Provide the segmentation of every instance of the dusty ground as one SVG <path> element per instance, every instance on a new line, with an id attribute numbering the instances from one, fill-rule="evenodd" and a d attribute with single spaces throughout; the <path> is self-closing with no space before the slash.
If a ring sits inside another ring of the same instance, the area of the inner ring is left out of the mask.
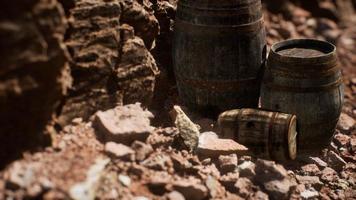
<path id="1" fill-rule="evenodd" d="M 62 58 L 57 71 L 63 70 L 69 65 L 72 71 L 73 84 L 64 99 L 56 98 L 60 103 L 53 121 L 48 115 L 53 111 L 54 103 L 49 103 L 43 118 L 51 122 L 46 131 L 52 138 L 52 144 L 38 151 L 24 153 L 23 157 L 9 163 L 0 173 L 0 199 L 171 199 L 356 199 L 356 94 L 356 38 L 355 17 L 352 13 L 352 5 L 348 7 L 338 1 L 319 1 L 315 6 L 301 1 L 276 6 L 268 1 L 265 17 L 269 44 L 288 38 L 309 37 L 324 39 L 336 44 L 344 76 L 345 92 L 345 104 L 335 135 L 328 148 L 309 156 L 300 157 L 295 161 L 277 163 L 248 156 L 248 150 L 235 142 L 217 139 L 211 131 L 218 132 L 214 120 L 205 118 L 185 110 L 189 117 L 202 127 L 200 131 L 181 115 L 180 121 L 172 121 L 168 112 L 179 100 L 173 80 L 170 55 L 172 27 L 174 21 L 175 1 L 142 2 L 120 1 L 82 1 L 51 1 L 61 17 L 66 19 L 67 32 L 46 30 L 63 36 L 60 40 L 68 49 L 61 51 L 58 47 L 53 47 L 54 52 L 66 52 L 68 59 Z M 47 1 L 38 1 L 37 9 L 44 10 Z M 189 137 L 184 136 L 181 127 L 189 127 Z M 69 84 L 61 82 L 56 85 L 64 90 Z M 58 88 L 52 96 L 57 96 L 63 91 Z M 7 140 L 15 149 L 17 143 Z M 12 67 L 10 58 L 5 64 Z M 29 20 L 24 17 L 15 22 Z M 142 104 L 129 104 L 139 100 Z M 7 78 L 5 70 L 0 75 Z M 23 8 L 26 12 L 33 13 L 36 9 L 29 11 Z M 24 95 L 28 99 L 36 97 Z M 0 87 L 1 95 L 5 91 Z M 41 15 L 36 12 L 41 22 Z M 48 43 L 53 38 L 47 37 Z M 197 149 L 190 151 L 197 144 Z"/>

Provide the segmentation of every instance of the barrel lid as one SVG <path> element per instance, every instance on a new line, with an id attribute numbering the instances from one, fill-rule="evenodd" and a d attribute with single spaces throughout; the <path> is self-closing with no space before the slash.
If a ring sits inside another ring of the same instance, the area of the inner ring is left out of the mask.
<path id="1" fill-rule="evenodd" d="M 293 115 L 289 123 L 288 136 L 288 150 L 289 158 L 293 160 L 297 157 L 297 123 L 297 119 L 295 115 Z"/>
<path id="2" fill-rule="evenodd" d="M 322 63 L 329 62 L 335 60 L 336 56 L 336 47 L 332 44 L 326 41 L 319 40 L 313 39 L 292 39 L 290 40 L 286 40 L 272 45 L 270 54 L 269 58 L 280 63 L 282 62 L 289 63 L 298 63 L 302 64 L 315 63 L 321 62 Z"/>

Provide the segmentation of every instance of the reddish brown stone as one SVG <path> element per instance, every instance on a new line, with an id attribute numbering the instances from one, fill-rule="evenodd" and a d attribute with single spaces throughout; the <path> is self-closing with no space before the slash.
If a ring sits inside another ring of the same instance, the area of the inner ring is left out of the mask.
<path id="1" fill-rule="evenodd" d="M 248 154 L 248 148 L 230 139 L 219 139 L 217 135 L 215 133 L 211 132 L 205 132 L 200 135 L 199 140 L 199 144 L 198 146 L 197 153 L 202 156 L 209 157 L 215 157 L 215 158 L 221 155 L 237 154 L 240 155 Z"/>
<path id="2" fill-rule="evenodd" d="M 225 189 L 216 178 L 212 176 L 208 176 L 205 182 L 205 184 L 209 191 L 210 197 L 210 198 L 215 199 L 219 199 L 224 198 L 225 194 Z"/>
<path id="3" fill-rule="evenodd" d="M 320 171 L 317 165 L 315 164 L 308 164 L 301 167 L 301 169 L 303 174 L 311 176 L 309 175 L 315 175 L 320 172 Z"/>
<path id="4" fill-rule="evenodd" d="M 261 191 L 258 191 L 254 193 L 248 198 L 251 200 L 268 200 L 269 198 L 269 196 L 265 193 Z"/>
<path id="5" fill-rule="evenodd" d="M 287 179 L 283 179 L 281 180 L 274 180 L 266 182 L 263 184 L 264 188 L 269 195 L 274 199 L 287 199 L 289 196 L 290 191 L 292 186 L 291 182 Z"/>
<path id="6" fill-rule="evenodd" d="M 268 195 L 269 194 L 272 198 L 277 199 L 284 199 L 288 198 L 290 190 L 296 185 L 288 176 L 288 174 L 285 168 L 281 165 L 274 163 L 276 162 L 259 159 L 258 159 L 256 163 L 256 175 L 254 179 L 260 186 L 264 188 Z"/>
<path id="7" fill-rule="evenodd" d="M 235 184 L 234 186 L 237 194 L 242 197 L 245 198 L 249 197 L 253 192 L 255 190 L 255 186 L 253 184 L 249 179 L 245 178 L 239 178 Z"/>
<path id="8" fill-rule="evenodd" d="M 204 185 L 200 184 L 198 180 L 194 179 L 190 179 L 186 180 L 183 180 L 177 181 L 173 183 L 173 188 L 177 191 L 181 193 L 186 199 L 190 199 L 201 200 L 207 197 L 208 193 L 208 192 L 207 188 Z"/>
<path id="9" fill-rule="evenodd" d="M 271 180 L 275 179 L 280 180 L 286 178 L 288 174 L 286 170 L 282 165 L 278 164 L 277 165 L 274 161 L 270 161 L 259 159 L 256 162 L 256 174 L 261 180 L 259 181 Z"/>
<path id="10" fill-rule="evenodd" d="M 329 151 L 327 155 L 327 161 L 329 165 L 335 169 L 340 171 L 346 164 L 345 160 L 339 156 L 339 155 L 332 151 Z"/>
<path id="11" fill-rule="evenodd" d="M 150 176 L 146 182 L 145 184 L 148 185 L 151 191 L 158 194 L 163 192 L 166 190 L 166 186 L 172 182 L 173 177 L 169 175 L 166 171 L 157 171 L 149 174 Z"/>
<path id="12" fill-rule="evenodd" d="M 299 183 L 302 184 L 311 186 L 319 190 L 323 184 L 320 180 L 318 176 L 301 176 L 297 175 L 296 178 Z"/>
<path id="13" fill-rule="evenodd" d="M 338 133 L 340 134 L 337 134 L 334 136 L 334 140 L 335 144 L 339 146 L 339 148 L 348 148 L 348 145 L 350 141 L 350 137 L 346 135 L 342 134 Z"/>
<path id="14" fill-rule="evenodd" d="M 322 169 L 328 166 L 328 164 L 324 161 L 318 157 L 310 157 L 307 159 L 310 163 L 315 164 Z"/>
<path id="15" fill-rule="evenodd" d="M 175 154 L 171 154 L 171 158 L 175 169 L 176 171 L 180 171 L 185 170 L 192 167 L 193 165 L 185 158 L 180 154 L 178 153 L 173 153 Z"/>
<path id="16" fill-rule="evenodd" d="M 355 120 L 351 117 L 348 115 L 344 113 L 342 113 L 340 117 L 338 127 L 341 131 L 345 133 L 349 133 L 350 131 L 354 129 L 355 124 Z"/>
<path id="17" fill-rule="evenodd" d="M 171 146 L 174 141 L 174 137 L 170 136 L 166 136 L 165 134 L 160 133 L 160 131 L 155 131 L 151 134 L 150 134 L 146 141 L 148 144 L 152 145 L 153 148 L 163 147 L 167 147 Z"/>
<path id="18" fill-rule="evenodd" d="M 238 166 L 238 171 L 241 177 L 245 177 L 250 178 L 252 179 L 256 174 L 255 170 L 256 166 L 253 162 L 249 161 L 246 161 L 242 163 Z"/>
<path id="19" fill-rule="evenodd" d="M 327 183 L 333 182 L 337 180 L 339 178 L 336 171 L 331 168 L 327 167 L 325 169 L 321 171 L 320 179 L 324 182 Z"/>
<path id="20" fill-rule="evenodd" d="M 128 159 L 131 160 L 136 152 L 131 149 L 131 148 L 122 144 L 118 144 L 114 142 L 109 142 L 105 144 L 105 152 L 112 156 L 116 158 Z"/>
<path id="21" fill-rule="evenodd" d="M 146 144 L 140 141 L 134 141 L 131 146 L 131 147 L 135 152 L 136 157 L 135 155 L 136 160 L 141 161 L 143 160 L 149 155 L 153 152 L 153 149 L 150 144 Z"/>
<path id="22" fill-rule="evenodd" d="M 354 153 L 355 155 L 356 151 L 356 137 L 354 137 L 350 139 L 350 146 L 352 153 Z"/>
<path id="23" fill-rule="evenodd" d="M 221 172 L 224 173 L 232 172 L 237 169 L 237 167 L 238 159 L 236 154 L 230 154 L 225 156 L 223 155 L 219 156 L 219 167 Z"/>
<path id="24" fill-rule="evenodd" d="M 139 104 L 133 104 L 125 106 L 119 106 L 113 109 L 105 111 L 100 111 L 95 115 L 94 126 L 96 127 L 99 137 L 101 137 L 106 141 L 113 141 L 118 143 L 122 143 L 129 144 L 135 140 L 139 140 L 144 141 L 148 136 L 152 131 L 153 133 L 154 128 L 150 126 L 150 118 L 154 117 L 149 111 L 143 110 Z"/>
<path id="25" fill-rule="evenodd" d="M 150 155 L 150 157 L 149 157 L 141 163 L 144 166 L 148 168 L 161 171 L 162 170 L 167 170 L 171 167 L 173 166 L 171 159 L 167 154 L 164 154 L 160 152 L 155 152 L 155 153 Z"/>
<path id="26" fill-rule="evenodd" d="M 219 180 L 224 187 L 229 191 L 232 192 L 236 191 L 235 190 L 234 186 L 236 182 L 237 182 L 240 177 L 238 172 L 233 172 L 235 173 L 229 173 L 222 176 L 221 176 Z"/>

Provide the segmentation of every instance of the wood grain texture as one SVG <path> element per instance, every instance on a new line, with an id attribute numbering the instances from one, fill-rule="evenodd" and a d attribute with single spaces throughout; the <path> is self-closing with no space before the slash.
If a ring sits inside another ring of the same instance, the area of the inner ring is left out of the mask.
<path id="1" fill-rule="evenodd" d="M 342 75 L 337 60 L 334 46 L 325 42 L 313 40 L 290 40 L 274 45 L 269 56 L 262 86 L 261 93 L 261 102 L 262 108 L 274 110 L 293 114 L 297 115 L 298 119 L 299 139 L 298 137 L 299 151 L 307 153 L 320 150 L 327 145 L 334 132 L 338 119 L 340 115 L 343 102 L 343 96 Z M 301 57 L 287 56 L 279 54 L 280 49 L 295 48 L 296 45 L 299 48 L 309 48 L 323 52 L 323 55 L 312 57 Z"/>
<path id="2" fill-rule="evenodd" d="M 237 109 L 224 112 L 219 117 L 218 121 L 221 131 L 222 137 L 233 139 L 246 146 L 258 157 L 282 161 L 296 158 L 296 133 L 296 116 L 288 114 L 267 111 L 256 109 Z"/>
<path id="3" fill-rule="evenodd" d="M 248 107 L 257 107 L 259 95 L 261 66 L 265 58 L 265 31 L 263 25 L 261 6 L 260 0 L 256 0 L 234 1 L 230 0 L 218 1 L 205 0 L 195 1 L 181 0 L 178 4 L 175 26 L 173 56 L 175 72 L 180 96 L 183 102 L 192 109 L 201 109 L 207 108 L 218 112 L 233 108 Z"/>

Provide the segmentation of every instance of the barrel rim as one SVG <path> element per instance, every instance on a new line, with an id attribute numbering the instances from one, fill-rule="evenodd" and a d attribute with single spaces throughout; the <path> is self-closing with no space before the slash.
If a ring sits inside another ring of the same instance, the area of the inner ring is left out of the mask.
<path id="1" fill-rule="evenodd" d="M 190 0 L 180 0 L 179 2 L 178 0 L 177 6 L 184 5 L 186 6 L 189 5 L 189 7 L 196 9 L 203 10 L 221 11 L 228 10 L 234 10 L 237 8 L 244 6 L 249 6 L 254 4 L 258 4 L 262 5 L 261 1 L 259 0 L 245 0 L 240 2 L 235 0 L 226 0 L 228 4 L 227 5 L 221 2 L 220 2 L 214 5 L 218 7 L 215 8 L 214 10 L 214 7 L 207 7 L 193 6 L 195 2 L 192 4 L 188 4 L 193 2 Z M 208 3 L 207 1 L 206 3 Z"/>
<path id="2" fill-rule="evenodd" d="M 236 35 L 248 33 L 259 32 L 264 28 L 265 21 L 264 23 L 264 16 L 253 22 L 241 24 L 231 25 L 222 25 L 206 24 L 194 23 L 177 18 L 174 23 L 175 23 L 174 30 L 176 30 L 181 29 L 191 33 L 204 31 L 205 34 L 214 34 L 218 33 L 220 34 L 224 32 L 230 32 L 235 31 L 231 34 L 238 34 Z"/>
<path id="3" fill-rule="evenodd" d="M 297 146 L 298 146 L 297 142 L 297 137 L 298 133 L 296 129 L 294 132 L 291 129 L 293 126 L 294 123 L 296 128 L 297 124 L 297 116 L 295 115 L 290 114 L 291 116 L 291 118 L 288 125 L 288 133 L 287 137 L 288 151 L 288 157 L 292 160 L 296 159 L 298 152 Z M 294 146 L 290 146 L 290 139 L 291 139 L 293 138 L 295 139 L 294 144 Z"/>
<path id="4" fill-rule="evenodd" d="M 302 38 L 300 39 L 292 39 L 286 40 L 273 44 L 271 48 L 271 56 L 276 58 L 277 59 L 285 61 L 286 60 L 292 62 L 313 62 L 317 60 L 321 62 L 325 61 L 329 61 L 330 59 L 334 59 L 336 52 L 336 46 L 329 42 L 323 40 Z M 291 47 L 295 47 L 297 46 L 308 47 L 311 49 L 315 49 L 318 47 L 320 48 L 316 50 L 326 49 L 325 50 L 324 54 L 319 56 L 307 57 L 300 57 L 286 56 L 279 53 L 278 52 L 282 49 L 280 48 L 288 49 Z"/>

